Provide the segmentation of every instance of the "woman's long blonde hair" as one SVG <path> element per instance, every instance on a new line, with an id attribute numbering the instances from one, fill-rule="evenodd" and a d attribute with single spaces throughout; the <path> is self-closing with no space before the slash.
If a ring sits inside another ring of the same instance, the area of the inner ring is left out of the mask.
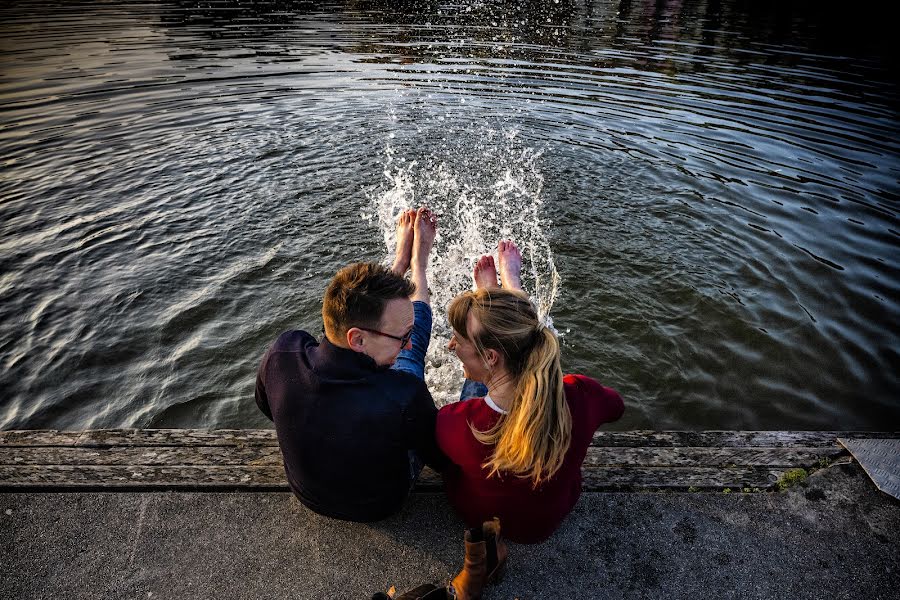
<path id="1" fill-rule="evenodd" d="M 469 423 L 474 436 L 482 443 L 496 446 L 493 454 L 485 466 L 491 476 L 501 471 L 532 480 L 535 487 L 555 474 L 560 468 L 571 442 L 572 417 L 564 394 L 559 345 L 556 335 L 540 322 L 535 307 L 525 293 L 495 288 L 463 292 L 451 302 L 448 313 L 449 321 L 456 334 L 473 343 L 482 359 L 487 363 L 485 350 L 489 348 L 500 352 L 505 358 L 506 366 L 516 382 L 514 399 L 508 413 L 487 431 L 478 431 Z M 469 313 L 473 314 L 480 325 L 477 331 L 467 331 L 467 317 Z"/>

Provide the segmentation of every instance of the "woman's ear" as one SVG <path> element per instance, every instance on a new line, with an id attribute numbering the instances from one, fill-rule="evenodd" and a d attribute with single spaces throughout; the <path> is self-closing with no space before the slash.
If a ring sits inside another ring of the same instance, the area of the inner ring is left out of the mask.
<path id="1" fill-rule="evenodd" d="M 498 367 L 500 362 L 500 353 L 494 349 L 486 348 L 484 355 L 487 368 L 493 369 Z"/>

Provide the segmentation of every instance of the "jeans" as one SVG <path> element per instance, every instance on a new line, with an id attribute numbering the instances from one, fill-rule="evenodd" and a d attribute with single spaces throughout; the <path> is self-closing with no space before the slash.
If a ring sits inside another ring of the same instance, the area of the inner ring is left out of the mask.
<path id="1" fill-rule="evenodd" d="M 424 366 L 425 356 L 429 345 L 432 327 L 432 313 L 431 308 L 427 303 L 419 301 L 413 301 L 414 313 L 414 322 L 411 339 L 411 348 L 402 350 L 395 361 L 392 369 L 408 372 L 424 381 Z"/>
<path id="2" fill-rule="evenodd" d="M 424 365 L 425 357 L 429 345 L 432 327 L 432 312 L 430 307 L 426 302 L 417 301 L 413 303 L 414 313 L 414 322 L 411 340 L 411 348 L 401 351 L 391 369 L 407 372 L 424 381 Z M 410 490 L 412 490 L 423 467 L 424 463 L 414 450 L 408 450 L 410 470 L 409 474 Z"/>
<path id="3" fill-rule="evenodd" d="M 488 388 L 482 383 L 477 381 L 466 379 L 462 388 L 460 396 L 460 401 L 465 400 L 470 398 L 483 397 L 488 394 Z"/>

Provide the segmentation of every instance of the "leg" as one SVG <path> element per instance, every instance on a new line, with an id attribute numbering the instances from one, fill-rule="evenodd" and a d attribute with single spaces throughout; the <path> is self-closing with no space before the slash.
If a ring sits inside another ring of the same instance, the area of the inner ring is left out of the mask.
<path id="1" fill-rule="evenodd" d="M 412 245 L 411 274 L 411 280 L 416 286 L 416 290 L 410 298 L 413 302 L 420 301 L 430 305 L 430 293 L 428 288 L 427 271 L 428 260 L 435 240 L 437 223 L 436 216 L 425 206 L 418 208 L 414 222 L 414 240 Z"/>
<path id="2" fill-rule="evenodd" d="M 497 289 L 497 273 L 493 257 L 489 255 L 483 255 L 475 264 L 473 272 L 473 279 L 476 289 Z M 460 401 L 477 397 L 483 397 L 488 393 L 488 389 L 483 383 L 472 380 L 466 379 L 462 388 L 460 396 Z"/>
<path id="3" fill-rule="evenodd" d="M 420 301 L 414 301 L 413 305 L 415 317 L 411 339 L 411 348 L 402 350 L 395 361 L 392 369 L 408 372 L 424 380 L 424 363 L 431 336 L 432 324 L 432 313 L 431 308 L 427 303 Z"/>
<path id="4" fill-rule="evenodd" d="M 411 492 L 425 464 L 414 450 L 408 450 L 410 471 L 409 478 L 410 484 L 409 489 Z"/>
<path id="5" fill-rule="evenodd" d="M 462 388 L 460 396 L 460 401 L 472 398 L 478 398 L 486 396 L 488 392 L 488 388 L 482 383 L 477 381 L 466 379 Z"/>

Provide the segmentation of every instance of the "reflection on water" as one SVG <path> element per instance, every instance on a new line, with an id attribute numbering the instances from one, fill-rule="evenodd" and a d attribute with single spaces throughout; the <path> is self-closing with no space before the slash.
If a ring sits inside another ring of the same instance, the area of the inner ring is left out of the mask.
<path id="1" fill-rule="evenodd" d="M 590 374 L 622 391 L 629 408 L 619 428 L 892 429 L 900 426 L 898 359 L 898 85 L 888 24 L 870 11 L 739 1 L 559 2 L 313 2 L 21 3 L 0 7 L 0 266 L 0 427 L 265 426 L 252 401 L 253 373 L 265 346 L 286 328 L 320 329 L 319 299 L 330 274 L 353 259 L 383 260 L 390 216 L 402 206 L 426 199 L 438 208 L 443 226 L 433 273 L 437 308 L 466 284 L 467 261 L 510 233 L 528 247 L 531 289 L 542 292 L 564 342 L 566 369 Z M 437 341 L 431 351 L 430 379 L 441 402 L 452 396 L 458 372 Z"/>

